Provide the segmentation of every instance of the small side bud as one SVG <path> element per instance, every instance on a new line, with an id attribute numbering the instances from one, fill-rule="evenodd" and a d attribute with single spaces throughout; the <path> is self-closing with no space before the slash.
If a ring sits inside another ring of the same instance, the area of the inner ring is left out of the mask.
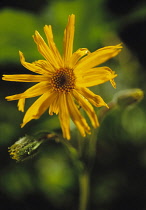
<path id="1" fill-rule="evenodd" d="M 46 141 L 46 140 L 55 139 L 57 138 L 57 135 L 52 133 L 41 133 L 41 134 L 34 137 L 26 135 L 27 136 L 22 137 L 17 141 L 10 147 L 9 146 L 8 151 L 10 154 L 11 158 L 16 160 L 18 161 L 22 161 L 29 158 L 30 157 L 34 156 L 38 151 L 38 149 L 42 143 Z"/>
<path id="2" fill-rule="evenodd" d="M 135 104 L 139 102 L 143 99 L 144 95 L 144 92 L 140 89 L 129 89 L 125 90 L 118 92 L 115 96 L 113 100 L 114 102 L 115 103 L 121 107 L 125 107 L 124 108 L 130 105 L 131 105 Z"/>

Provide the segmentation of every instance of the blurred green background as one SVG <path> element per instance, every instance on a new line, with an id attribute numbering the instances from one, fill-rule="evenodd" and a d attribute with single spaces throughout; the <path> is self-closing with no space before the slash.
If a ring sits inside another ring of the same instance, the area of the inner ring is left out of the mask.
<path id="1" fill-rule="evenodd" d="M 109 45 L 113 45 L 123 42 L 124 48 L 118 56 L 102 65 L 107 65 L 117 72 L 118 76 L 116 79 L 117 89 L 113 89 L 109 83 L 103 84 L 92 89 L 95 93 L 100 94 L 107 103 L 112 99 L 114 94 L 121 90 L 132 88 L 141 88 L 144 92 L 146 89 L 146 56 L 145 52 L 146 44 L 146 4 L 145 0 L 125 0 L 121 1 L 111 0 L 63 0 L 39 0 L 33 1 L 1 0 L 0 5 L 0 70 L 1 74 L 12 74 L 29 73 L 28 70 L 22 67 L 19 60 L 18 51 L 21 50 L 24 54 L 28 63 L 42 58 L 38 52 L 35 44 L 32 38 L 35 30 L 38 30 L 45 39 L 43 28 L 45 24 L 52 25 L 56 44 L 61 52 L 62 48 L 63 32 L 67 22 L 68 15 L 72 13 L 76 15 L 76 24 L 74 50 L 82 47 L 86 47 L 91 51 Z M 56 143 L 52 141 L 45 144 L 37 155 L 33 158 L 23 162 L 17 163 L 9 157 L 8 149 L 13 143 L 26 134 L 32 135 L 38 131 L 47 130 L 51 131 L 56 130 L 60 131 L 60 126 L 56 116 L 50 116 L 46 113 L 38 120 L 34 120 L 21 129 L 20 126 L 24 115 L 16 109 L 17 102 L 8 102 L 3 98 L 6 96 L 19 93 L 32 85 L 30 84 L 1 81 L 0 102 L 0 203 L 1 209 L 12 210 L 12 209 L 31 210 L 47 209 L 56 210 L 77 210 L 79 197 L 77 172 L 73 166 L 65 149 L 60 143 Z M 91 193 L 89 205 L 90 210 L 146 210 L 146 98 L 134 107 L 123 109 L 118 108 L 109 112 L 101 125 L 98 139 L 96 160 L 95 161 L 91 179 Z M 26 108 L 30 106 L 35 99 L 27 100 Z"/>

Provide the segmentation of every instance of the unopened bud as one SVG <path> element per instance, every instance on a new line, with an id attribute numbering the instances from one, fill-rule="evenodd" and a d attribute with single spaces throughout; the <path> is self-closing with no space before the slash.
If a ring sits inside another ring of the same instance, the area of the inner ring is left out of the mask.
<path id="1" fill-rule="evenodd" d="M 42 133 L 36 137 L 29 136 L 27 135 L 21 138 L 17 141 L 10 147 L 8 149 L 10 150 L 8 150 L 12 159 L 14 159 L 18 161 L 22 161 L 29 158 L 30 157 L 34 156 L 38 151 L 38 149 L 40 146 L 44 141 L 52 139 L 57 137 L 56 134 L 48 133 Z"/>
<path id="2" fill-rule="evenodd" d="M 140 89 L 129 89 L 121 91 L 120 92 L 116 94 L 114 98 L 114 102 L 121 107 L 126 107 L 133 104 L 140 102 L 143 98 L 144 96 L 144 92 Z"/>

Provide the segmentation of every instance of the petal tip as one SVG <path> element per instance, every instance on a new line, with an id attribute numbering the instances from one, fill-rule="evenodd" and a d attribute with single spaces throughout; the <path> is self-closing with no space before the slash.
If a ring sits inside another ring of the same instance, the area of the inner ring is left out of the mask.
<path id="1" fill-rule="evenodd" d="M 26 125 L 23 123 L 21 124 L 20 125 L 21 129 L 22 128 Z"/>

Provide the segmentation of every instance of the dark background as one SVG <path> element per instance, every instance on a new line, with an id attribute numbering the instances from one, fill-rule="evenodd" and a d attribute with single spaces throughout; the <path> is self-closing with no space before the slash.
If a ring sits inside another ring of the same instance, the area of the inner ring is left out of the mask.
<path id="1" fill-rule="evenodd" d="M 72 13 L 76 15 L 76 26 L 74 50 L 82 47 L 86 47 L 91 51 L 107 45 L 114 45 L 122 42 L 124 47 L 121 53 L 115 58 L 107 62 L 108 66 L 118 73 L 118 77 L 116 79 L 117 89 L 113 89 L 108 83 L 93 88 L 94 92 L 101 95 L 107 103 L 112 99 L 113 95 L 121 90 L 132 88 L 141 88 L 144 92 L 146 89 L 146 55 L 145 51 L 146 45 L 146 2 L 143 0 L 125 0 L 121 1 L 111 0 L 70 1 L 54 0 L 19 1 L 13 0 L 1 0 L 0 5 L 0 70 L 1 74 L 9 74 L 30 73 L 22 67 L 19 60 L 18 51 L 21 50 L 29 63 L 38 59 L 42 59 L 37 50 L 32 38 L 35 30 L 38 30 L 44 38 L 43 27 L 46 23 L 53 26 L 55 41 L 61 52 L 62 47 L 63 31 L 67 22 L 68 15 Z M 46 130 L 53 131 L 60 128 L 58 120 L 56 116 L 50 116 L 46 113 L 38 120 L 31 122 L 22 129 L 20 127 L 23 117 L 23 113 L 18 112 L 15 101 L 11 102 L 7 102 L 4 98 L 5 96 L 19 93 L 31 86 L 31 84 L 10 82 L 1 81 L 0 102 L 0 203 L 1 209 L 12 210 L 12 209 L 31 210 L 47 209 L 56 210 L 74 210 L 78 208 L 78 201 L 79 197 L 77 172 L 69 158 L 64 147 L 60 143 L 56 143 L 52 141 L 45 144 L 41 149 L 37 156 L 24 162 L 17 163 L 9 157 L 8 148 L 10 146 L 21 137 L 27 134 L 31 135 L 42 130 Z M 109 112 L 107 116 L 102 123 L 100 129 L 97 146 L 97 153 L 91 177 L 91 195 L 88 209 L 93 210 L 146 210 L 146 104 L 145 97 L 140 103 L 133 107 L 122 109 L 119 107 Z M 25 107 L 30 106 L 34 99 L 29 99 Z"/>

